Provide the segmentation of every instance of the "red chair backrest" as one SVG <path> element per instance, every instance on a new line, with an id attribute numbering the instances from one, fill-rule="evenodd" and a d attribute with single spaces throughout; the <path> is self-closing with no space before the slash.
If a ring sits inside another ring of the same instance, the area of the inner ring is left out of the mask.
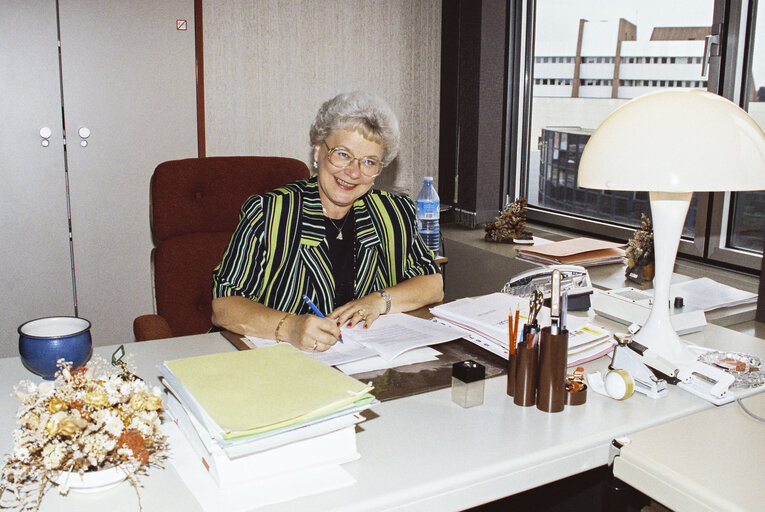
<path id="1" fill-rule="evenodd" d="M 151 180 L 151 224 L 156 246 L 153 252 L 154 282 L 157 313 L 166 319 L 175 336 L 203 333 L 211 327 L 211 273 L 218 263 L 238 222 L 239 210 L 246 199 L 253 194 L 263 193 L 299 179 L 308 177 L 310 173 L 305 163 L 290 157 L 210 157 L 168 161 L 157 166 Z"/>

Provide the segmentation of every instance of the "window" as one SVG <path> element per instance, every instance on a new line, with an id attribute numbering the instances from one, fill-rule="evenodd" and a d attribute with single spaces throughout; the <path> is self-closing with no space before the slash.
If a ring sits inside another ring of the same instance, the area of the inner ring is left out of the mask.
<path id="1" fill-rule="evenodd" d="M 763 254 L 765 235 L 765 191 L 718 194 L 718 198 L 710 244 L 715 257 L 735 264 L 751 266 L 752 254 Z M 749 112 L 750 116 L 765 130 L 765 56 L 765 2 L 758 2 L 756 14 L 749 15 L 744 19 L 756 19 L 756 26 L 750 26 L 748 53 L 743 59 L 747 65 L 749 71 L 741 74 L 738 103 Z"/>
<path id="2" fill-rule="evenodd" d="M 641 212 L 650 213 L 647 194 L 639 192 L 606 192 L 580 190 L 576 184 L 576 172 L 580 155 L 592 130 L 615 109 L 637 95 L 667 87 L 708 87 L 745 108 L 765 128 L 765 1 L 759 3 L 757 16 L 746 12 L 748 3 L 743 0 L 630 0 L 616 4 L 608 0 L 593 0 L 585 3 L 562 0 L 536 0 L 528 13 L 535 13 L 532 51 L 545 52 L 549 48 L 563 49 L 581 58 L 582 63 L 624 62 L 645 64 L 639 68 L 630 66 L 628 77 L 605 77 L 587 67 L 574 67 L 566 80 L 573 85 L 569 96 L 546 96 L 544 91 L 532 91 L 518 115 L 528 120 L 527 139 L 517 141 L 526 148 L 508 158 L 515 172 L 515 190 L 506 192 L 506 197 L 526 197 L 530 206 L 529 219 L 588 230 L 598 234 L 626 239 L 639 224 Z M 765 237 L 765 191 L 724 194 L 695 194 L 685 223 L 680 253 L 743 267 L 759 269 Z M 708 76 L 700 74 L 705 41 L 693 41 L 690 46 L 698 54 L 678 57 L 661 53 L 671 51 L 666 41 L 651 41 L 650 36 L 654 27 L 692 27 L 711 26 L 722 21 L 723 13 L 729 26 L 721 32 L 727 36 L 722 47 L 726 58 L 711 58 Z M 621 57 L 617 52 L 624 54 L 645 51 L 652 56 Z M 585 48 L 599 57 L 576 55 L 577 48 Z M 548 72 L 540 68 L 533 70 L 535 82 Z M 736 44 L 737 39 L 752 41 L 748 44 Z M 749 22 L 757 19 L 760 30 Z M 520 134 L 521 130 L 508 129 L 509 133 Z M 709 204 L 712 220 L 707 222 Z M 747 48 L 750 55 L 740 57 Z M 727 69 L 719 69 L 723 61 Z M 673 75 L 673 80 L 661 79 Z"/>

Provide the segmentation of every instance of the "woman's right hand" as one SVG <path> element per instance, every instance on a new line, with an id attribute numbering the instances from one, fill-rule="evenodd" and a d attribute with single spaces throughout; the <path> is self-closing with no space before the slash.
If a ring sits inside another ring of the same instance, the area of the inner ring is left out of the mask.
<path id="1" fill-rule="evenodd" d="M 300 350 L 322 352 L 327 350 L 338 341 L 341 335 L 340 330 L 335 320 L 324 318 L 309 314 L 302 315 L 291 315 L 285 320 L 280 332 L 280 338 L 287 341 Z"/>

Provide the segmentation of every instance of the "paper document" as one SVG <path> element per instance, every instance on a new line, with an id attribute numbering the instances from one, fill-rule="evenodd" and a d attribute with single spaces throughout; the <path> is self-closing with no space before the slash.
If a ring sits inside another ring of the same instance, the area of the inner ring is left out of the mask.
<path id="1" fill-rule="evenodd" d="M 184 404 L 193 405 L 195 401 L 222 430 L 222 437 L 226 439 L 279 429 L 324 416 L 355 403 L 375 400 L 369 393 L 370 387 L 320 362 L 314 360 L 287 343 L 255 350 L 222 353 L 170 361 L 159 366 L 160 371 L 169 381 L 176 380 L 181 389 L 177 389 Z"/>
<path id="2" fill-rule="evenodd" d="M 516 257 L 530 261 L 546 264 L 565 264 L 585 266 L 590 266 L 618 262 L 622 261 L 625 254 L 622 248 L 625 244 L 621 243 L 616 243 L 583 237 L 571 239 L 539 245 L 517 251 Z"/>
<path id="3" fill-rule="evenodd" d="M 354 341 L 373 350 L 384 359 L 391 362 L 406 351 L 416 348 L 439 344 L 459 338 L 462 333 L 450 327 L 439 325 L 427 320 L 401 313 L 380 316 L 367 330 L 360 324 L 352 328 L 342 327 L 343 340 Z"/>
<path id="4" fill-rule="evenodd" d="M 671 297 L 683 297 L 685 305 L 702 310 L 706 312 L 721 308 L 756 302 L 758 295 L 719 283 L 709 278 L 705 277 L 671 285 L 670 289 Z"/>
<path id="5" fill-rule="evenodd" d="M 311 357 L 333 367 L 366 359 L 379 357 L 384 360 L 371 363 L 378 369 L 406 364 L 412 364 L 410 360 L 396 360 L 399 356 L 413 349 L 439 344 L 459 338 L 462 333 L 448 326 L 435 324 L 430 321 L 402 313 L 395 313 L 379 317 L 369 329 L 365 329 L 363 323 L 359 324 L 352 328 L 346 327 L 341 328 L 343 343 L 337 343 L 325 352 L 305 352 Z M 276 345 L 275 341 L 252 337 L 247 337 L 245 341 L 251 348 Z M 421 359 L 421 353 L 415 362 L 420 362 L 429 359 Z"/>
<path id="6" fill-rule="evenodd" d="M 343 364 L 337 366 L 338 369 L 344 373 L 351 375 L 396 367 L 437 360 L 442 353 L 430 347 L 422 347 L 411 349 L 396 357 L 393 362 L 388 361 L 380 356 L 377 356 Z"/>
<path id="7" fill-rule="evenodd" d="M 299 497 L 328 491 L 352 485 L 356 480 L 338 464 L 309 469 L 266 479 L 252 480 L 240 485 L 222 489 L 217 486 L 212 478 L 208 475 L 188 441 L 173 422 L 166 422 L 163 426 L 171 445 L 170 461 L 183 482 L 206 512 L 216 512 L 222 510 L 234 512 L 247 511 L 270 504 L 288 501 Z"/>
<path id="8" fill-rule="evenodd" d="M 528 298 L 523 298 L 503 293 L 494 293 L 482 297 L 461 299 L 432 308 L 431 312 L 441 321 L 464 329 L 463 338 L 506 359 L 509 355 L 509 313 L 520 307 L 519 330 L 528 319 L 529 305 Z M 613 345 L 610 332 L 605 327 L 595 324 L 587 317 L 568 315 L 565 328 L 569 331 L 568 350 L 568 367 L 594 359 L 611 352 Z M 550 325 L 550 309 L 543 306 L 538 316 L 538 322 L 542 327 Z"/>
<path id="9" fill-rule="evenodd" d="M 376 351 L 357 342 L 349 340 L 343 335 L 344 343 L 337 343 L 328 350 L 323 352 L 304 352 L 309 356 L 330 366 L 335 366 L 360 360 L 378 356 Z M 244 338 L 246 344 L 251 348 L 259 348 L 276 345 L 277 341 L 248 336 Z"/>
<path id="10" fill-rule="evenodd" d="M 506 349 L 509 344 L 509 313 L 517 308 L 521 309 L 519 321 L 521 326 L 528 320 L 529 308 L 529 299 L 498 292 L 475 298 L 466 298 L 440 305 L 430 309 L 433 315 L 483 337 L 487 337 Z M 550 325 L 550 309 L 543 306 L 537 318 L 540 325 Z"/>

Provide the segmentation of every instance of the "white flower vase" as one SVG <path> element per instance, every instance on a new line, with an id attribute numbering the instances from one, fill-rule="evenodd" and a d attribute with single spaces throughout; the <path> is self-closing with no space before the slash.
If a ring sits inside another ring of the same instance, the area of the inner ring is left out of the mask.
<path id="1" fill-rule="evenodd" d="M 123 468 L 119 467 L 113 467 L 94 471 L 89 471 L 82 474 L 75 472 L 62 472 L 52 481 L 56 484 L 60 486 L 60 493 L 65 495 L 69 491 L 84 493 L 94 493 L 104 491 L 115 487 L 127 478 L 127 474 Z"/>

